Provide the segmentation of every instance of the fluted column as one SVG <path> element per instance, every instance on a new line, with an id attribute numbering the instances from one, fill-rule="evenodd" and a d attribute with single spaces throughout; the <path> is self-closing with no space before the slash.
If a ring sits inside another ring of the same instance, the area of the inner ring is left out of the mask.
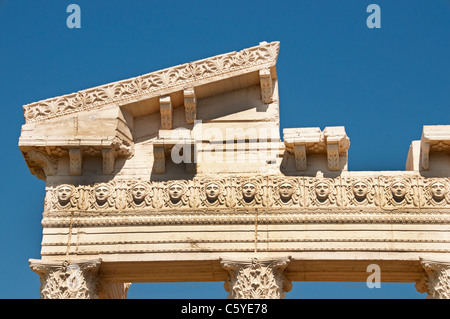
<path id="1" fill-rule="evenodd" d="M 285 297 L 285 293 L 291 290 L 292 286 L 291 282 L 286 278 L 286 268 L 290 261 L 290 256 L 285 258 L 261 260 L 257 258 L 253 258 L 250 260 L 239 260 L 221 259 L 220 261 L 223 268 L 228 271 L 228 276 L 224 286 L 226 291 L 230 293 L 228 296 L 229 299 L 281 299 Z"/>
<path id="2" fill-rule="evenodd" d="M 427 299 L 450 299 L 450 260 L 446 261 L 438 261 L 434 260 L 420 259 L 422 266 L 425 271 L 424 277 L 420 281 L 416 283 L 416 288 L 419 292 L 423 293 L 427 292 L 428 294 Z"/>
<path id="3" fill-rule="evenodd" d="M 73 263 L 67 261 L 59 262 L 47 262 L 39 260 L 29 259 L 30 268 L 35 272 L 39 274 L 41 282 L 41 299 L 98 299 L 98 271 L 101 263 L 101 259 L 96 259 Z"/>

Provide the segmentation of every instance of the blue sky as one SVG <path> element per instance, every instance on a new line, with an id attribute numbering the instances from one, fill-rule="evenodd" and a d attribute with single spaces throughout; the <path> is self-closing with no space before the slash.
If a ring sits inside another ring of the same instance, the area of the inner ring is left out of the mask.
<path id="1" fill-rule="evenodd" d="M 1 106 L 5 113 L 0 117 L 3 143 L 0 227 L 1 281 L 0 298 L 39 298 L 39 276 L 28 268 L 28 258 L 40 258 L 42 208 L 45 183 L 30 174 L 17 145 L 21 127 L 24 122 L 22 105 L 158 70 L 164 68 L 257 45 L 262 41 L 281 41 L 281 46 L 277 66 L 279 84 L 281 129 L 288 127 L 309 127 L 344 126 L 350 139 L 349 170 L 404 170 L 408 149 L 411 141 L 420 139 L 423 125 L 450 125 L 450 61 L 450 0 L 416 1 L 347 0 L 343 1 L 252 1 L 99 1 L 40 1 L 0 0 L 0 78 Z M 380 289 L 370 289 L 363 283 L 314 283 L 296 282 L 287 298 L 425 298 L 410 284 L 382 284 Z M 128 298 L 226 298 L 223 282 L 210 283 L 134 284 L 130 289 Z M 67 7 L 72 2 L 81 7 L 81 29 L 70 29 L 66 27 Z M 368 29 L 366 7 L 373 2 L 381 7 L 381 29 Z"/>

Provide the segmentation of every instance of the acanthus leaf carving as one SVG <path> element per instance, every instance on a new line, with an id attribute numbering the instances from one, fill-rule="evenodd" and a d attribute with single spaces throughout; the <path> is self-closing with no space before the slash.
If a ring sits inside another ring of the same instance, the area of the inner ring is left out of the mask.
<path id="1" fill-rule="evenodd" d="M 228 272 L 228 276 L 224 286 L 229 293 L 228 299 L 284 299 L 285 293 L 291 290 L 292 286 L 291 282 L 287 279 L 285 270 L 289 263 L 291 258 L 287 257 L 273 260 L 261 260 L 257 258 L 252 258 L 251 261 L 238 261 L 227 259 L 221 259 L 221 266 Z"/>
<path id="2" fill-rule="evenodd" d="M 41 299 L 98 299 L 98 272 L 101 261 L 101 259 L 90 260 L 74 263 L 67 261 L 60 263 L 49 263 L 38 260 L 30 260 L 29 263 L 32 270 L 40 275 L 41 285 Z"/>

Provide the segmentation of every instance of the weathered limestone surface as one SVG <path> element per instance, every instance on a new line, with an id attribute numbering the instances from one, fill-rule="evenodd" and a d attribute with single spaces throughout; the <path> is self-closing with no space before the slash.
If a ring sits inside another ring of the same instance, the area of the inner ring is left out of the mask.
<path id="1" fill-rule="evenodd" d="M 275 67 L 280 43 L 262 43 L 258 46 L 186 64 L 125 80 L 30 104 L 24 106 L 25 120 L 18 144 L 31 173 L 47 182 L 42 223 L 43 229 L 41 260 L 30 260 L 30 267 L 41 276 L 42 298 L 124 298 L 131 282 L 178 281 L 224 281 L 231 298 L 282 298 L 294 281 L 366 281 L 368 264 L 377 264 L 381 267 L 383 281 L 400 282 L 417 282 L 418 289 L 434 298 L 448 297 L 448 267 L 446 263 L 450 252 L 450 126 L 424 126 L 421 141 L 412 141 L 404 171 L 360 172 L 348 171 L 348 151 L 351 144 L 344 127 L 306 128 L 286 128 L 280 134 L 278 83 Z"/>

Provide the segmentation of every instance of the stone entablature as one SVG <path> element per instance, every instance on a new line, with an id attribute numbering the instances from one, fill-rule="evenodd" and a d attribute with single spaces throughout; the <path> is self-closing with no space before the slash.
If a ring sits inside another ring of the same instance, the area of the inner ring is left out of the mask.
<path id="1" fill-rule="evenodd" d="M 450 126 L 424 126 L 421 140 L 411 142 L 405 171 L 349 172 L 347 166 L 350 141 L 343 126 L 299 128 L 285 128 L 280 135 L 278 84 L 275 67 L 280 43 L 262 43 L 258 46 L 177 66 L 137 77 L 30 104 L 24 106 L 26 124 L 22 125 L 19 147 L 31 172 L 47 182 L 42 225 L 41 260 L 30 260 L 30 268 L 40 275 L 42 298 L 125 298 L 130 282 L 149 281 L 224 281 L 231 298 L 282 298 L 291 287 L 291 280 L 337 280 L 366 281 L 366 263 L 374 261 L 385 266 L 382 277 L 389 281 L 418 282 L 417 289 L 435 298 L 448 297 L 448 263 L 444 261 L 450 252 Z"/>

